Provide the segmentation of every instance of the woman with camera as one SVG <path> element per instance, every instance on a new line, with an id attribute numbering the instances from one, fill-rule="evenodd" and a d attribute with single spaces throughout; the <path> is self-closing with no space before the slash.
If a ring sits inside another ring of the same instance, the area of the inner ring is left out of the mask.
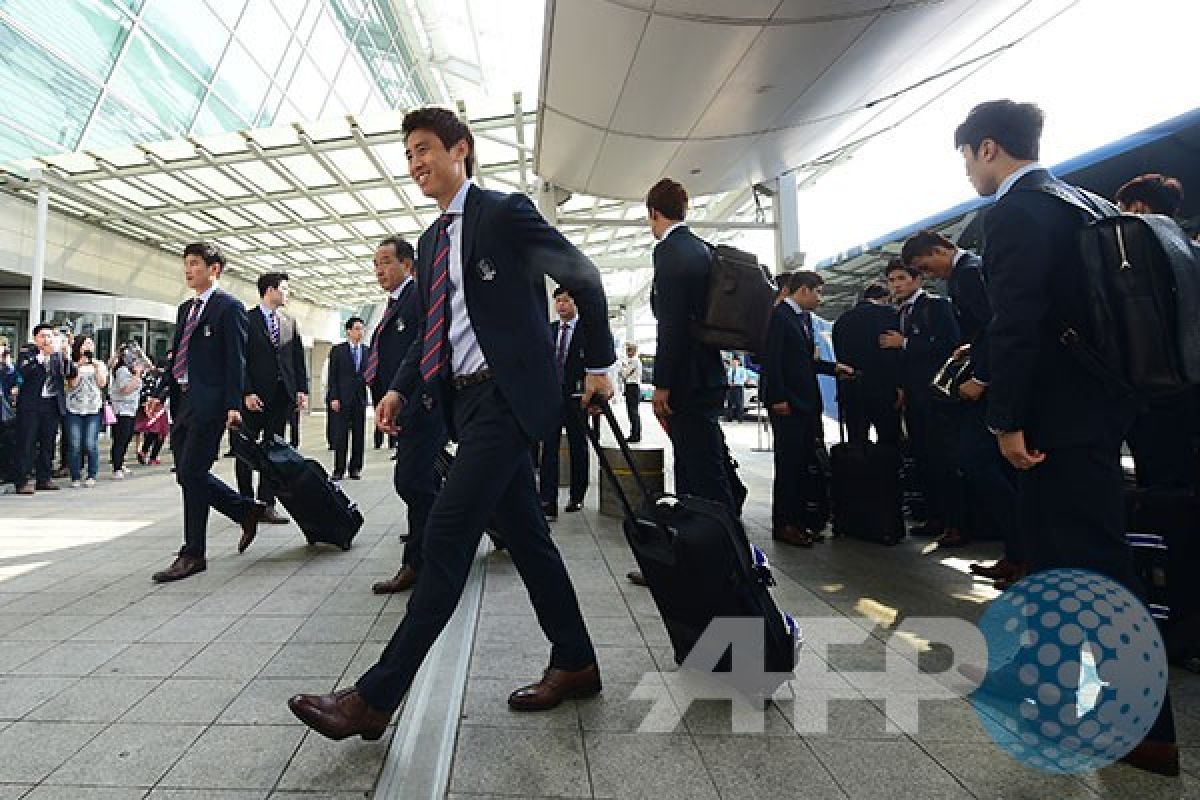
<path id="1" fill-rule="evenodd" d="M 143 376 L 147 363 L 140 347 L 133 341 L 122 346 L 109 363 L 113 381 L 109 393 L 110 401 L 116 421 L 112 430 L 111 462 L 114 480 L 122 480 L 131 473 L 124 466 L 125 456 L 134 434 L 136 417 L 140 403 Z"/>
<path id="2" fill-rule="evenodd" d="M 72 348 L 72 360 L 78 372 L 68 383 L 65 396 L 67 413 L 65 426 L 68 443 L 68 456 L 72 488 L 80 488 L 82 473 L 82 456 L 85 449 L 88 457 L 88 472 L 85 486 L 95 487 L 99 464 L 98 439 L 103 401 L 103 390 L 108 384 L 108 371 L 104 363 L 95 359 L 95 345 L 91 336 L 84 335 L 76 338 Z"/>

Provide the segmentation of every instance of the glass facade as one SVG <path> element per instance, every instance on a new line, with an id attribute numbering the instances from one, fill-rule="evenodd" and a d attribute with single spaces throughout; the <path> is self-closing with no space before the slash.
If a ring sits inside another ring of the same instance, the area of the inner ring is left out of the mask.
<path id="1" fill-rule="evenodd" d="M 314 119 L 415 106 L 439 100 L 421 76 L 391 0 L 53 0 L 0 0 L 0 162 L 66 151 L 108 147 Z"/>

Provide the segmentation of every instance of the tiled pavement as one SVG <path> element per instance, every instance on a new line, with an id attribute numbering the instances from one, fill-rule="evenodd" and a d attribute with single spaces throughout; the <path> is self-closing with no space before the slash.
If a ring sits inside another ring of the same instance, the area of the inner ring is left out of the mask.
<path id="1" fill-rule="evenodd" d="M 168 563 L 181 535 L 178 490 L 166 468 L 144 468 L 131 480 L 87 490 L 0 497 L 0 798 L 259 800 L 263 798 L 370 798 L 386 754 L 387 743 L 328 742 L 300 726 L 285 708 L 286 697 L 298 690 L 323 690 L 350 683 L 374 660 L 403 611 L 404 597 L 376 598 L 368 585 L 396 569 L 403 516 L 383 453 L 370 451 L 365 481 L 347 484 L 369 520 L 350 552 L 306 548 L 295 526 L 268 527 L 246 554 L 237 556 L 233 525 L 213 516 L 208 572 L 174 585 L 154 586 L 148 574 Z M 451 797 L 856 798 L 1200 798 L 1200 677 L 1175 673 L 1172 683 L 1187 773 L 1181 781 L 1152 778 L 1119 765 L 1082 778 L 1049 776 L 1019 767 L 992 744 L 964 700 L 923 701 L 916 733 L 891 733 L 884 699 L 860 694 L 861 672 L 882 669 L 888 631 L 906 617 L 948 615 L 974 620 L 990 593 L 963 574 L 963 552 L 948 560 L 918 540 L 890 550 L 841 540 L 804 551 L 773 548 L 765 531 L 771 455 L 754 452 L 753 425 L 730 426 L 729 435 L 751 489 L 747 515 L 752 538 L 773 558 L 780 606 L 799 616 L 852 619 L 871 635 L 863 645 L 831 648 L 832 680 L 847 698 L 832 701 L 828 734 L 796 734 L 790 701 L 771 706 L 761 735 L 734 733 L 729 701 L 695 702 L 668 733 L 636 732 L 655 702 L 633 693 L 646 674 L 673 669 L 664 631 L 646 594 L 623 579 L 633 562 L 614 521 L 596 514 L 594 488 L 585 513 L 561 516 L 554 527 L 599 650 L 606 687 L 602 695 L 538 715 L 512 714 L 503 701 L 512 688 L 539 674 L 548 653 L 511 562 L 502 553 L 487 556 L 484 596 L 450 782 Z M 319 441 L 323 419 L 306 424 L 306 441 Z M 232 461 L 223 460 L 219 473 L 232 480 Z"/>

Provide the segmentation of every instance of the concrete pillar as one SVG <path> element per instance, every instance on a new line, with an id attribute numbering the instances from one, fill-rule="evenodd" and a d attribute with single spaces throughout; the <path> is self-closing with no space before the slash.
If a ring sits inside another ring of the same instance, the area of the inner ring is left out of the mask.
<path id="1" fill-rule="evenodd" d="M 543 180 L 538 182 L 538 191 L 535 199 L 539 211 L 550 225 L 556 227 L 558 218 L 555 187 L 548 181 Z M 547 298 L 547 319 L 554 319 L 553 302 L 554 281 L 547 276 L 545 280 L 545 287 Z"/>
<path id="2" fill-rule="evenodd" d="M 49 186 L 44 182 L 39 182 L 37 191 L 35 233 L 35 243 L 31 277 L 29 322 L 30 332 L 42 319 L 43 292 L 45 277 L 45 261 L 48 215 Z"/>
<path id="3" fill-rule="evenodd" d="M 633 298 L 625 307 L 625 343 L 636 343 L 635 324 L 636 308 Z"/>
<path id="4" fill-rule="evenodd" d="M 774 199 L 774 214 L 777 268 L 776 273 L 802 268 L 806 256 L 800 246 L 796 173 L 788 172 L 778 178 L 776 195 Z"/>
<path id="5" fill-rule="evenodd" d="M 315 411 L 325 410 L 325 400 L 328 377 L 326 365 L 333 345 L 329 342 L 316 340 L 308 352 L 309 364 L 310 385 L 309 408 Z"/>

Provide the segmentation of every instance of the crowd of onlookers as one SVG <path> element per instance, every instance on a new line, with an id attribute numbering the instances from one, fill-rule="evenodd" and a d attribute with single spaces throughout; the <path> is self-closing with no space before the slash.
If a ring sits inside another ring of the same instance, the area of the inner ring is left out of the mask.
<path id="1" fill-rule="evenodd" d="M 122 343 L 107 361 L 97 357 L 95 338 L 89 334 L 74 335 L 69 329 L 42 323 L 35 326 L 31 342 L 13 352 L 6 342 L 0 352 L 0 482 L 14 484 L 18 495 L 60 489 L 57 479 L 68 478 L 71 489 L 94 488 L 101 475 L 101 440 L 104 439 L 108 473 L 112 480 L 123 480 L 131 475 L 130 462 L 146 466 L 160 466 L 160 452 L 169 435 L 170 418 L 165 406 L 151 410 L 147 401 L 155 393 L 162 371 L 135 341 Z"/>

